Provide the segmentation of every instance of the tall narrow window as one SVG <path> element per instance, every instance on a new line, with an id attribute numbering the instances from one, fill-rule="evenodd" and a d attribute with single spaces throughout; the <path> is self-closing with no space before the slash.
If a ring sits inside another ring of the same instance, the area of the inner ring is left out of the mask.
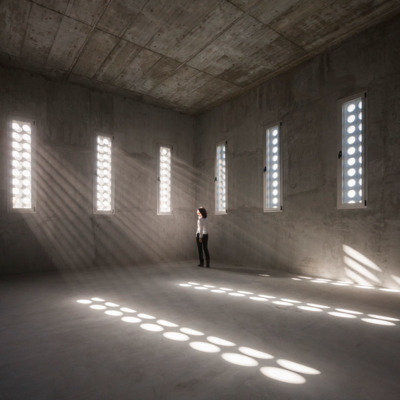
<path id="1" fill-rule="evenodd" d="M 98 136 L 97 139 L 96 181 L 95 208 L 96 212 L 101 213 L 113 213 L 112 178 L 112 138 L 107 136 Z"/>
<path id="2" fill-rule="evenodd" d="M 264 175 L 264 211 L 281 211 L 282 209 L 281 171 L 280 130 L 280 125 L 276 125 L 266 129 L 266 146 Z"/>
<path id="3" fill-rule="evenodd" d="M 32 172 L 32 123 L 30 122 L 17 120 L 12 120 L 11 127 L 11 135 L 12 139 L 11 144 L 12 148 L 11 153 L 11 208 L 17 210 L 34 211 Z"/>
<path id="4" fill-rule="evenodd" d="M 365 163 L 365 123 L 366 93 L 341 101 L 341 134 L 340 147 L 338 153 L 338 187 L 339 191 L 338 196 L 338 207 L 343 208 L 349 208 L 362 207 L 366 206 Z"/>
<path id="5" fill-rule="evenodd" d="M 216 212 L 218 214 L 225 214 L 227 209 L 227 171 L 226 148 L 226 142 L 217 145 L 216 152 L 216 165 L 215 190 Z"/>
<path id="6" fill-rule="evenodd" d="M 158 214 L 168 214 L 172 213 L 171 200 L 171 147 L 166 147 L 160 146 L 159 161 L 158 193 Z"/>

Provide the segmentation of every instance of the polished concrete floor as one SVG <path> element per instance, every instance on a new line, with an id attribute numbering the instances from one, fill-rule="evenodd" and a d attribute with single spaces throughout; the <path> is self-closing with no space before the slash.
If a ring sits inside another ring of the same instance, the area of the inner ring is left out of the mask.
<path id="1" fill-rule="evenodd" d="M 311 279 L 248 268 L 242 269 L 225 265 L 214 265 L 211 269 L 199 268 L 189 262 L 136 268 L 117 268 L 3 277 L 0 283 L 0 400 L 47 400 L 216 399 L 398 400 L 400 396 L 400 293 Z"/>

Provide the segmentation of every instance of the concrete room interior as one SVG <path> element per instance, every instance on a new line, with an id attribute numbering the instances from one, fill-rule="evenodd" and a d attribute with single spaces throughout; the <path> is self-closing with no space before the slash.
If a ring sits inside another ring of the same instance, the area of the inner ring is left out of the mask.
<path id="1" fill-rule="evenodd" d="M 400 150 L 400 2 L 392 0 L 317 1 L 227 0 L 176 1 L 152 0 L 4 0 L 0 2 L 0 152 L 1 156 L 0 193 L 0 399 L 280 399 L 390 400 L 399 398 L 400 256 L 399 236 Z M 360 132 L 360 202 L 343 204 L 343 132 L 350 127 L 343 119 L 343 104 L 362 104 Z M 13 193 L 14 122 L 28 123 L 31 128 L 31 204 L 26 209 L 16 205 Z M 109 137 L 112 150 L 112 207 L 106 212 L 96 209 L 97 137 Z M 268 134 L 276 127 L 279 131 L 279 203 L 268 207 Z M 200 206 L 207 208 L 210 234 L 211 269 L 197 268 L 196 209 Z M 170 212 L 160 212 L 160 146 L 171 149 Z M 226 159 L 226 198 L 222 212 L 217 195 L 219 188 L 217 146 L 224 146 Z"/>

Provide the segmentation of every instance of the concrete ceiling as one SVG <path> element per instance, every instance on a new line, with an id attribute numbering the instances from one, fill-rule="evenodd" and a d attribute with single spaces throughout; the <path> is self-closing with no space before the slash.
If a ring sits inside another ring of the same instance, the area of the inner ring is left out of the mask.
<path id="1" fill-rule="evenodd" d="M 329 48 L 356 33 L 400 13 L 400 0 L 0 0 L 0 62 L 40 72 L 63 79 L 121 93 L 155 104 L 190 114 L 198 114 Z"/>

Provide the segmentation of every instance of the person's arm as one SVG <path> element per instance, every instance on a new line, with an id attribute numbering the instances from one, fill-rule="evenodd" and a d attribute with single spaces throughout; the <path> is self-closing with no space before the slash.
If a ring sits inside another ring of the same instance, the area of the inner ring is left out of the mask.
<path id="1" fill-rule="evenodd" d="M 202 217 L 200 220 L 200 228 L 199 237 L 199 241 L 202 242 L 203 233 L 204 229 L 204 220 Z"/>

